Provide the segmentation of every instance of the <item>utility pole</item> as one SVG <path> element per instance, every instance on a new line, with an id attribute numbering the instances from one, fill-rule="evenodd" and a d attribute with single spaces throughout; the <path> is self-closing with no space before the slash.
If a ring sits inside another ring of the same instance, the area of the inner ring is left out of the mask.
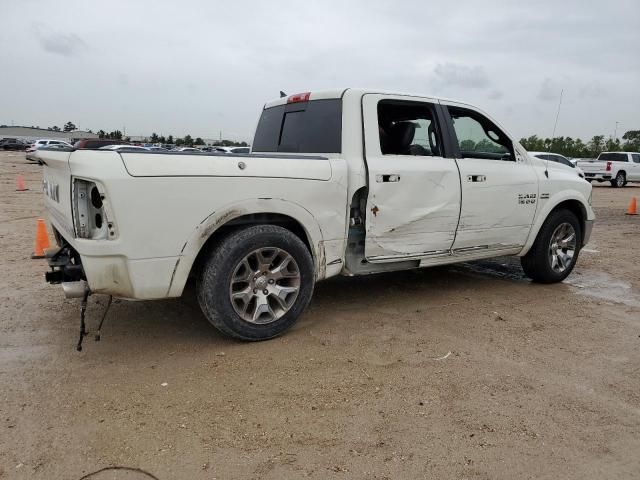
<path id="1" fill-rule="evenodd" d="M 615 124 L 614 136 L 613 137 L 615 140 L 617 137 L 617 132 L 618 126 L 620 122 L 618 121 L 616 121 Z"/>

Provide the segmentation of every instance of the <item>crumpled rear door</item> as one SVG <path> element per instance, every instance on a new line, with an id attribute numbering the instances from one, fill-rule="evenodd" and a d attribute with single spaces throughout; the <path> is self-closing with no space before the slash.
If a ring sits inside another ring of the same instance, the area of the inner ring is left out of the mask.
<path id="1" fill-rule="evenodd" d="M 410 97 L 369 94 L 363 96 L 363 106 L 366 160 L 368 171 L 369 192 L 367 201 L 365 255 L 369 261 L 392 261 L 396 259 L 425 257 L 448 254 L 454 241 L 460 210 L 460 181 L 458 168 L 454 159 L 433 155 L 426 156 L 413 154 L 383 154 L 380 142 L 381 128 L 378 123 L 378 102 L 383 101 L 418 102 L 435 105 L 435 100 Z M 415 135 L 425 135 L 421 132 Z"/>

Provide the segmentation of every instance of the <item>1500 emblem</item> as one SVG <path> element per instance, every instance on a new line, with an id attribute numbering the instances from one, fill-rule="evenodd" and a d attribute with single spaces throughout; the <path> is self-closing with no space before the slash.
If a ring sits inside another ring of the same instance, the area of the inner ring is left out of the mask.
<path id="1" fill-rule="evenodd" d="M 43 182 L 43 190 L 46 195 L 52 200 L 59 203 L 59 188 L 58 184 L 49 181 L 45 179 Z"/>
<path id="2" fill-rule="evenodd" d="M 537 194 L 533 193 L 535 194 L 518 194 L 518 204 L 535 204 L 536 202 Z"/>

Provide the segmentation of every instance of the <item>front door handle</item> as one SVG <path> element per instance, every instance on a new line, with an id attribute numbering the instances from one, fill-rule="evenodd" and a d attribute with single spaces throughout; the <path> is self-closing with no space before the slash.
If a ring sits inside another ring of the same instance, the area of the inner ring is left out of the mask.
<path id="1" fill-rule="evenodd" d="M 396 174 L 383 174 L 381 175 L 376 175 L 376 182 L 379 183 L 385 183 L 390 182 L 392 183 L 401 181 L 400 180 L 400 175 Z"/>
<path id="2" fill-rule="evenodd" d="M 486 176 L 482 175 L 468 175 L 467 177 L 467 181 L 470 182 L 485 182 L 486 180 Z"/>

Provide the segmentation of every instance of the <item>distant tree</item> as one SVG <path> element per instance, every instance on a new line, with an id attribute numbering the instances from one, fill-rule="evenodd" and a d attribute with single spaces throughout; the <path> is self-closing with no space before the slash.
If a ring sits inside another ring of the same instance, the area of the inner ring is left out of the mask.
<path id="1" fill-rule="evenodd" d="M 59 133 L 60 129 L 58 126 L 52 126 L 54 127 L 50 127 L 50 130 L 54 131 L 58 131 Z"/>
<path id="2" fill-rule="evenodd" d="M 181 146 L 185 144 L 184 139 L 180 138 L 176 138 L 175 140 L 175 144 L 177 146 Z M 170 143 L 174 143 L 174 142 L 170 142 Z"/>
<path id="3" fill-rule="evenodd" d="M 498 144 L 487 139 L 483 139 L 475 145 L 475 150 L 482 152 L 505 153 L 505 148 Z"/>
<path id="4" fill-rule="evenodd" d="M 190 135 L 186 135 L 183 140 L 184 144 L 188 146 L 192 146 L 193 144 L 193 140 L 191 136 Z"/>
<path id="5" fill-rule="evenodd" d="M 152 143 L 157 143 L 159 142 L 159 138 L 158 136 L 155 132 L 151 134 L 150 141 Z"/>
<path id="6" fill-rule="evenodd" d="M 76 130 L 76 125 L 70 121 L 64 125 L 63 130 L 65 132 L 70 132 Z"/>
<path id="7" fill-rule="evenodd" d="M 107 138 L 121 140 L 123 135 L 122 136 L 122 132 L 118 130 L 116 130 L 111 132 L 110 132 L 107 137 Z"/>
<path id="8" fill-rule="evenodd" d="M 131 138 L 128 136 L 124 138 L 124 141 L 127 142 L 131 142 Z"/>
<path id="9" fill-rule="evenodd" d="M 169 135 L 166 140 L 166 143 L 169 144 L 174 144 L 174 139 L 172 135 Z"/>
<path id="10" fill-rule="evenodd" d="M 465 139 L 465 140 L 460 141 L 460 150 L 469 152 L 470 151 L 474 151 L 476 147 L 476 145 L 474 141 L 469 139 Z"/>
<path id="11" fill-rule="evenodd" d="M 101 129 L 97 133 L 98 137 L 102 139 L 106 137 L 107 135 L 105 131 Z"/>
<path id="12" fill-rule="evenodd" d="M 198 137 L 195 140 L 194 144 L 197 145 L 204 145 L 205 143 L 202 138 Z"/>
<path id="13" fill-rule="evenodd" d="M 528 151 L 542 151 L 544 148 L 544 140 L 540 138 L 536 135 L 533 135 L 527 138 L 522 138 L 520 141 L 521 145 Z"/>
<path id="14" fill-rule="evenodd" d="M 626 141 L 623 143 L 624 150 L 629 151 L 636 151 L 636 152 L 640 151 L 640 130 L 630 130 L 625 133 L 622 138 Z"/>
<path id="15" fill-rule="evenodd" d="M 615 139 L 611 138 L 610 138 L 608 139 L 607 139 L 604 146 L 604 150 L 607 151 L 618 151 L 622 150 L 620 139 L 616 138 Z"/>
<path id="16" fill-rule="evenodd" d="M 604 135 L 596 135 L 588 142 L 587 147 L 588 152 L 590 156 L 594 158 L 598 156 L 604 149 Z"/>
<path id="17" fill-rule="evenodd" d="M 165 137 L 161 135 L 161 136 L 158 137 L 158 142 L 163 144 L 166 143 L 167 143 Z"/>

